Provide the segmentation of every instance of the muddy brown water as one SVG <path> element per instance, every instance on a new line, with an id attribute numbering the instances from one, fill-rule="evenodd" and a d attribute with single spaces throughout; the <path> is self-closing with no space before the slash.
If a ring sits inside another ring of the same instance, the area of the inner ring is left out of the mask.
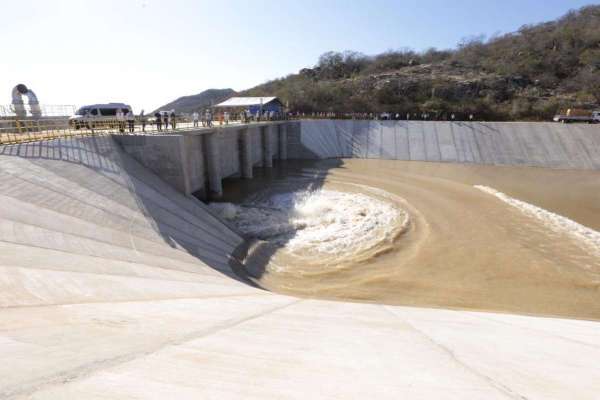
<path id="1" fill-rule="evenodd" d="M 249 233 L 246 225 L 240 228 L 253 243 L 247 262 L 247 274 L 260 285 L 272 291 L 299 296 L 404 305 L 479 310 L 591 319 L 600 319 L 600 247 L 594 240 L 600 229 L 600 172 L 417 162 L 351 159 L 297 162 L 288 162 L 258 173 L 253 180 L 226 179 L 224 201 L 243 205 L 230 220 L 238 225 L 244 214 L 255 207 L 270 212 L 263 201 L 274 195 L 289 192 L 308 193 L 320 190 L 329 195 L 317 200 L 319 208 L 312 214 L 304 215 L 291 231 L 277 226 L 284 234 L 263 233 L 271 222 L 259 215 Z M 476 189 L 475 184 L 485 186 L 589 228 L 587 242 L 571 232 L 573 225 L 553 227 L 545 215 L 537 218 L 489 193 Z M 384 202 L 409 216 L 409 223 L 402 227 L 397 219 L 378 213 Z M 347 234 L 345 239 L 367 248 L 354 254 L 351 247 L 327 237 L 327 231 L 338 238 Z M 324 218 L 323 226 L 310 226 L 310 218 Z M 380 241 L 372 246 L 368 240 L 379 234 Z M 320 254 L 319 246 L 330 243 L 324 254 Z M 357 219 L 346 221 L 346 215 L 353 213 Z M 364 231 L 350 232 L 356 225 L 362 230 L 364 222 Z M 392 230 L 386 224 L 399 224 Z"/>

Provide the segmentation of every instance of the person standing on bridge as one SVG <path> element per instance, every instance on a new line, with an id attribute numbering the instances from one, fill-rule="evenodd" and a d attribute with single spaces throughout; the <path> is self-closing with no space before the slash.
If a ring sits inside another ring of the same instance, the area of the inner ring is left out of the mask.
<path id="1" fill-rule="evenodd" d="M 162 131 L 162 117 L 159 111 L 157 111 L 154 115 L 155 119 L 156 127 L 158 131 Z"/>
<path id="2" fill-rule="evenodd" d="M 126 114 L 126 118 L 128 123 L 129 132 L 132 133 L 134 132 L 135 126 L 135 117 L 133 112 L 130 108 Z"/>
<path id="3" fill-rule="evenodd" d="M 198 125 L 199 115 L 197 111 L 194 111 L 192 115 L 193 125 L 193 127 L 198 127 Z"/>
<path id="4" fill-rule="evenodd" d="M 140 114 L 140 120 L 142 128 L 142 132 L 146 132 L 145 131 L 146 122 L 145 113 L 143 109 Z"/>
<path id="5" fill-rule="evenodd" d="M 165 130 L 168 130 L 169 122 L 169 112 L 167 111 L 165 111 L 163 115 L 163 125 L 164 123 Z"/>
<path id="6" fill-rule="evenodd" d="M 212 127 L 212 115 L 209 109 L 207 109 L 206 112 L 205 116 L 206 120 L 207 127 Z"/>
<path id="7" fill-rule="evenodd" d="M 116 117 L 120 133 L 124 133 L 125 127 L 125 115 L 122 109 L 118 108 L 116 112 Z"/>
<path id="8" fill-rule="evenodd" d="M 176 115 L 174 110 L 172 110 L 170 114 L 170 115 L 172 130 L 175 130 L 176 128 Z"/>

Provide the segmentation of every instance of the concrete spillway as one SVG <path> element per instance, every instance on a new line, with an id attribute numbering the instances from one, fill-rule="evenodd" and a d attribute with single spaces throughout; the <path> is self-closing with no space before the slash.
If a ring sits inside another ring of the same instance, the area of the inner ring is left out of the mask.
<path id="1" fill-rule="evenodd" d="M 280 398 L 293 399 L 322 398 L 550 399 L 594 399 L 600 389 L 600 339 L 598 322 L 300 299 L 265 292 L 238 281 L 231 269 L 242 238 L 210 214 L 203 204 L 181 193 L 143 165 L 109 137 L 38 142 L 0 148 L 0 350 L 0 398 L 109 398 L 113 399 L 156 398 L 198 399 Z M 301 157 L 300 150 L 317 157 L 334 157 L 349 154 L 371 155 L 376 140 L 387 140 L 380 124 L 379 136 L 354 134 L 351 141 L 337 141 L 344 131 L 328 122 L 308 122 L 300 130 L 288 130 L 286 150 L 290 157 Z M 461 158 L 437 139 L 431 148 L 424 136 L 419 157 Z M 245 157 L 236 146 L 229 158 L 222 158 L 222 171 Z M 598 153 L 588 149 L 598 138 L 588 139 L 586 167 L 597 166 Z M 393 148 L 380 141 L 378 157 Z M 269 142 L 272 157 L 277 157 L 276 143 Z M 394 157 L 398 157 L 406 148 L 394 146 Z M 253 164 L 266 162 L 256 151 Z M 531 148 L 527 154 L 545 160 Z M 165 170 L 155 166 L 158 176 Z"/>

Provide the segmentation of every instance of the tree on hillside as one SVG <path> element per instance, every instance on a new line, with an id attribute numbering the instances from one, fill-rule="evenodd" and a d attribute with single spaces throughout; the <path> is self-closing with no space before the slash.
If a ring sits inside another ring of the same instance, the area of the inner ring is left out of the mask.
<path id="1" fill-rule="evenodd" d="M 338 52 L 329 51 L 320 56 L 317 66 L 320 78 L 325 79 L 337 79 L 349 77 L 360 72 L 368 63 L 367 57 L 361 53 L 352 51 Z"/>

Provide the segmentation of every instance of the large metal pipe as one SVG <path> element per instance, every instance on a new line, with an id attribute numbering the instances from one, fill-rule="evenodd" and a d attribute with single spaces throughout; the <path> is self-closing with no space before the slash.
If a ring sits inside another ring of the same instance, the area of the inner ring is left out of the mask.
<path id="1" fill-rule="evenodd" d="M 30 88 L 26 94 L 29 100 L 30 111 L 33 117 L 35 118 L 39 118 L 43 115 L 42 114 L 39 102 L 36 95 L 35 94 Z"/>
<path id="2" fill-rule="evenodd" d="M 20 118 L 26 118 L 26 112 L 24 104 L 22 97 L 28 90 L 26 86 L 21 83 L 13 88 L 12 93 L 12 102 L 16 116 Z"/>
<path id="3" fill-rule="evenodd" d="M 40 118 L 42 114 L 39 102 L 37 97 L 33 91 L 29 89 L 23 84 L 19 84 L 13 88 L 12 93 L 12 102 L 16 116 L 20 118 L 25 118 L 27 115 L 24 102 L 23 100 L 23 96 L 27 96 L 31 114 L 35 118 Z"/>

